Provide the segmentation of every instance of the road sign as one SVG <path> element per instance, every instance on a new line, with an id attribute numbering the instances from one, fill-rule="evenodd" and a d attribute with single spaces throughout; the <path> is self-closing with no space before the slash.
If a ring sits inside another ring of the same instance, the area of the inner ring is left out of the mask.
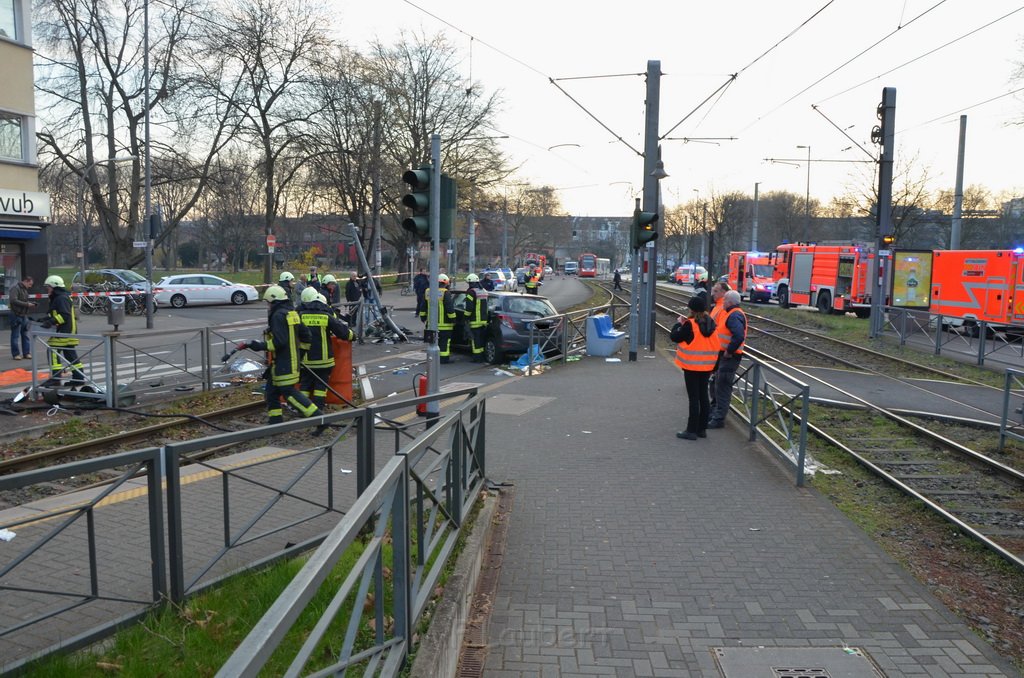
<path id="1" fill-rule="evenodd" d="M 147 247 L 147 241 L 133 241 L 133 248 L 144 249 Z"/>
<path id="2" fill-rule="evenodd" d="M 270 254 L 274 254 L 276 248 L 273 246 L 268 246 L 268 253 Z"/>
<path id="3" fill-rule="evenodd" d="M 276 236 L 272 234 L 268 234 L 266 237 L 266 244 L 269 250 L 273 253 L 273 249 L 276 245 Z"/>

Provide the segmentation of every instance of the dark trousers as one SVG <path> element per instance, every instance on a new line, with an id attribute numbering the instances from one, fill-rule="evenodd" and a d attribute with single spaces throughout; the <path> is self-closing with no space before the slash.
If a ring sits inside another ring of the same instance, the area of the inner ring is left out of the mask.
<path id="1" fill-rule="evenodd" d="M 708 382 L 711 372 L 705 371 L 683 370 L 684 380 L 688 397 L 688 415 L 686 431 L 692 433 L 703 433 L 707 428 L 710 411 L 710 403 Z"/>
<path id="2" fill-rule="evenodd" d="M 329 381 L 333 367 L 312 368 L 307 366 L 302 367 L 300 381 L 300 389 L 302 393 L 310 398 L 311 402 L 319 408 L 323 408 L 326 403 L 326 398 Z"/>
<path id="3" fill-rule="evenodd" d="M 273 424 L 283 422 L 283 410 L 281 401 L 282 397 L 305 417 L 313 416 L 319 413 L 318 408 L 302 393 L 293 385 L 274 385 L 271 379 L 266 381 L 265 398 L 268 411 L 268 423 Z"/>
<path id="4" fill-rule="evenodd" d="M 734 355 L 730 358 L 720 355 L 714 381 L 715 397 L 715 405 L 710 417 L 711 421 L 721 422 L 729 412 L 735 375 L 743 355 Z"/>
<path id="5" fill-rule="evenodd" d="M 11 329 L 11 345 L 12 357 L 22 356 L 31 354 L 31 350 L 29 334 L 29 320 L 27 316 L 20 316 L 12 313 L 10 317 Z"/>

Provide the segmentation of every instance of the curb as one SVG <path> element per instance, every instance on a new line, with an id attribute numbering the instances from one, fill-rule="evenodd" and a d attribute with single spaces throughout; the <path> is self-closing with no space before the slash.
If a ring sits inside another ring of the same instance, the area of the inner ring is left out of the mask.
<path id="1" fill-rule="evenodd" d="M 454 676 L 457 670 L 463 638 L 470 608 L 481 571 L 482 562 L 493 527 L 493 521 L 501 493 L 484 492 L 482 507 L 477 516 L 475 524 L 455 565 L 453 572 L 444 585 L 444 591 L 429 623 L 429 628 L 420 641 L 410 673 L 410 678 L 436 678 L 440 676 Z"/>

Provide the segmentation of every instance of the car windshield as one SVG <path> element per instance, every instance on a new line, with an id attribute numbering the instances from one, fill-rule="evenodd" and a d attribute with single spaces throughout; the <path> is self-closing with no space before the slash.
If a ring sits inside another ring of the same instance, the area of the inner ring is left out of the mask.
<path id="1" fill-rule="evenodd" d="M 751 266 L 753 277 L 771 278 L 773 273 L 773 267 L 769 264 L 757 264 Z"/>
<path id="2" fill-rule="evenodd" d="M 508 300 L 507 305 L 507 310 L 511 313 L 541 317 L 556 315 L 557 312 L 548 301 L 539 299 L 532 299 L 528 297 L 517 297 Z"/>
<path id="3" fill-rule="evenodd" d="M 132 283 L 141 282 L 145 282 L 146 279 L 142 276 L 134 271 L 125 269 L 126 270 L 119 270 L 117 273 L 127 282 Z"/>

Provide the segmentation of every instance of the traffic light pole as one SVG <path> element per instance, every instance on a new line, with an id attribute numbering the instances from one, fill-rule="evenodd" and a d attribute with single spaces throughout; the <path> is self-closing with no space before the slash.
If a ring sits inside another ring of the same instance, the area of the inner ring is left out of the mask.
<path id="1" fill-rule="evenodd" d="M 635 214 L 640 210 L 640 199 L 636 198 L 634 215 L 631 227 L 632 260 L 631 265 L 631 298 L 629 332 L 629 362 L 636 362 L 639 340 L 638 332 L 639 324 L 640 295 L 641 279 L 640 273 L 641 269 L 640 261 L 642 254 L 642 249 L 638 248 L 635 241 L 636 218 Z"/>
<path id="2" fill-rule="evenodd" d="M 893 235 L 893 228 L 891 210 L 894 155 L 894 140 L 896 89 L 891 87 L 884 87 L 882 95 L 882 101 L 876 110 L 881 124 L 872 134 L 881 143 L 881 153 L 879 163 L 876 252 L 871 268 L 872 280 L 870 327 L 869 338 L 875 338 L 881 336 L 884 326 L 884 316 L 886 286 L 883 278 L 888 269 L 881 263 L 890 245 L 885 243 L 886 238 Z"/>
<path id="3" fill-rule="evenodd" d="M 432 338 L 426 349 L 427 361 L 427 395 L 435 395 L 439 393 L 439 379 L 440 367 L 438 337 L 438 326 L 440 305 L 443 298 L 439 285 L 440 228 L 441 192 L 441 136 L 434 133 L 431 137 L 431 173 L 429 185 L 430 196 L 429 217 L 431 248 L 429 266 L 431 303 L 428 304 L 427 328 Z M 429 419 L 436 419 L 439 415 L 439 400 L 432 400 L 427 403 L 426 411 Z"/>
<path id="4" fill-rule="evenodd" d="M 658 135 L 660 103 L 660 60 L 649 60 L 647 64 L 646 85 L 645 129 L 643 199 L 643 211 L 660 216 L 659 201 L 659 181 L 665 170 L 660 170 L 660 152 Z M 654 221 L 655 237 L 647 244 L 646 253 L 647 269 L 645 275 L 643 323 L 646 329 L 641 334 L 650 351 L 655 351 L 655 306 L 657 271 L 657 239 L 658 221 Z"/>

